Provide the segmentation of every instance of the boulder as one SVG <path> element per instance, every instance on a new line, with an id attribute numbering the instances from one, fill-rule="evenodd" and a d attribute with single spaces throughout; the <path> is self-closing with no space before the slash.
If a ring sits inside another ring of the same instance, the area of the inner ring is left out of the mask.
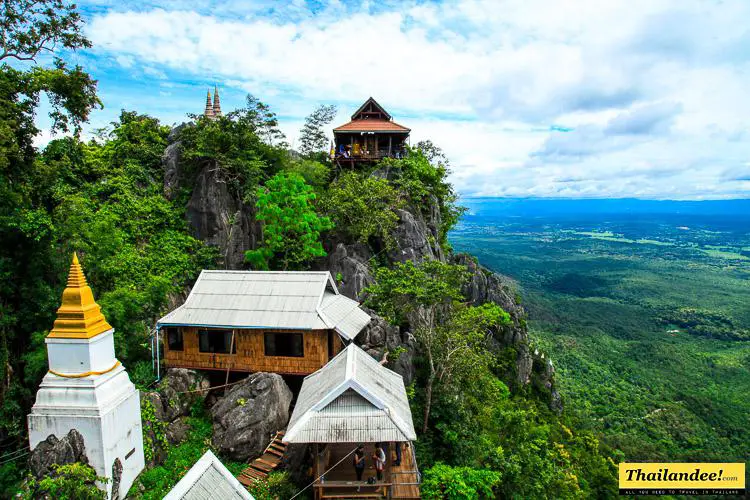
<path id="1" fill-rule="evenodd" d="M 210 410 L 213 422 L 213 445 L 218 451 L 232 460 L 245 461 L 260 456 L 276 432 L 285 428 L 289 419 L 289 409 L 292 399 L 292 392 L 279 374 L 260 372 L 250 375 L 240 383 L 232 386 L 225 396 L 219 398 Z"/>
<path id="2" fill-rule="evenodd" d="M 53 471 L 53 464 L 64 465 L 79 462 L 84 464 L 88 464 L 83 436 L 75 429 L 71 429 L 62 439 L 58 439 L 55 435 L 50 435 L 43 441 L 39 443 L 31 453 L 29 461 L 29 466 L 32 473 L 35 477 L 39 479 Z"/>
<path id="3" fill-rule="evenodd" d="M 120 494 L 120 485 L 122 476 L 123 468 L 122 462 L 117 457 L 113 463 L 112 470 L 112 483 L 111 498 L 118 499 L 125 496 Z"/>
<path id="4" fill-rule="evenodd" d="M 160 401 L 162 405 L 163 417 L 156 416 L 165 422 L 170 422 L 181 416 L 189 415 L 193 404 L 203 399 L 207 391 L 199 392 L 189 392 L 210 387 L 210 383 L 204 375 L 196 371 L 182 368 L 169 368 L 157 387 Z"/>
<path id="5" fill-rule="evenodd" d="M 166 438 L 171 445 L 176 445 L 186 440 L 191 428 L 187 421 L 187 417 L 180 417 L 166 425 Z"/>
<path id="6" fill-rule="evenodd" d="M 142 429 L 147 466 L 150 467 L 162 463 L 166 459 L 167 451 L 165 444 L 162 439 L 158 436 L 163 428 L 165 423 L 168 423 L 162 399 L 160 394 L 156 392 L 142 392 L 140 396 L 141 400 L 141 409 Z M 151 416 L 148 406 L 153 406 L 153 416 Z"/>

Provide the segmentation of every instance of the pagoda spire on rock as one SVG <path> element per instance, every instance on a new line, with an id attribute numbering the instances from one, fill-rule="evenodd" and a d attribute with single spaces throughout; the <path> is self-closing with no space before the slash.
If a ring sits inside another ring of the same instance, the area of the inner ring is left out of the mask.
<path id="1" fill-rule="evenodd" d="M 100 307 L 94 299 L 92 291 L 87 282 L 76 253 L 74 253 L 66 287 L 62 295 L 62 303 L 57 312 L 57 317 L 49 336 L 51 338 L 90 338 L 112 329 L 101 311 Z"/>
<path id="2" fill-rule="evenodd" d="M 206 104 L 204 112 L 204 116 L 210 118 L 214 116 L 214 108 L 212 104 L 210 89 L 207 92 Z"/>
<path id="3" fill-rule="evenodd" d="M 213 115 L 214 117 L 218 117 L 222 116 L 222 114 L 218 89 L 215 85 L 215 87 L 213 101 Z"/>

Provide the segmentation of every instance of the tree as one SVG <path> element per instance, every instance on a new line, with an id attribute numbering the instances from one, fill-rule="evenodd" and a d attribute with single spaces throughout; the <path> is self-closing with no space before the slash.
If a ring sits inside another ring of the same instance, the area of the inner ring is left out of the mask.
<path id="1" fill-rule="evenodd" d="M 82 20 L 74 4 L 61 0 L 4 0 L 0 17 L 0 46 L 2 50 L 0 61 L 11 58 L 22 61 L 35 61 L 37 56 L 43 51 L 50 52 L 58 45 L 73 50 L 84 47 L 88 48 L 92 45 L 81 33 Z"/>
<path id="2" fill-rule="evenodd" d="M 310 155 L 325 150 L 328 144 L 328 138 L 323 128 L 333 120 L 337 113 L 337 109 L 335 105 L 321 105 L 305 118 L 305 123 L 300 132 L 300 140 L 299 151 L 304 155 Z"/>
<path id="3" fill-rule="evenodd" d="M 404 203 L 396 189 L 385 179 L 369 176 L 356 172 L 346 172 L 341 175 L 329 188 L 322 201 L 323 210 L 331 217 L 338 229 L 366 244 L 371 237 L 379 237 L 385 244 L 390 249 L 394 243 L 392 232 L 399 220 L 396 210 L 403 207 Z"/>
<path id="4" fill-rule="evenodd" d="M 251 94 L 246 97 L 246 107 L 242 112 L 245 120 L 250 122 L 255 127 L 255 133 L 265 141 L 269 145 L 275 145 L 279 147 L 286 147 L 285 136 L 278 127 L 278 120 L 275 113 L 271 110 L 269 106 L 261 101 Z"/>
<path id="5" fill-rule="evenodd" d="M 291 268 L 298 269 L 305 263 L 316 257 L 326 256 L 320 240 L 320 233 L 333 227 L 329 218 L 318 216 L 312 204 L 316 197 L 312 189 L 299 174 L 291 172 L 282 172 L 267 181 L 265 187 L 258 187 L 256 206 L 258 210 L 256 218 L 264 223 L 263 230 L 263 244 L 259 249 L 246 251 L 246 259 L 254 268 L 269 269 L 272 263 L 277 263 L 284 270 Z"/>
<path id="6" fill-rule="evenodd" d="M 376 283 L 367 289 L 369 304 L 390 320 L 399 322 L 408 316 L 414 329 L 415 336 L 426 358 L 428 370 L 426 382 L 422 432 L 427 432 L 435 384 L 449 384 L 458 372 L 463 370 L 480 369 L 490 363 L 491 355 L 486 349 L 486 341 L 491 329 L 510 322 L 510 316 L 497 305 L 488 304 L 477 307 L 468 307 L 460 303 L 463 298 L 461 287 L 468 277 L 466 268 L 437 261 L 427 261 L 417 265 L 408 260 L 405 264 L 397 264 L 393 269 L 383 268 L 376 271 Z"/>
<path id="7" fill-rule="evenodd" d="M 55 293 L 54 284 L 58 274 L 57 261 L 49 258 L 56 241 L 51 213 L 56 193 L 54 181 L 65 172 L 50 169 L 38 160 L 33 141 L 39 131 L 33 120 L 43 93 L 51 103 L 52 131 L 66 131 L 72 128 L 77 133 L 91 110 L 100 104 L 96 94 L 96 82 L 78 66 L 71 68 L 57 58 L 49 68 L 36 65 L 37 55 L 60 46 L 73 50 L 90 45 L 81 32 L 81 21 L 73 5 L 60 1 L 5 0 L 0 11 L 0 134 L 0 263 L 0 361 L 0 399 L 4 400 L 0 414 L 0 433 L 18 438 L 24 431 L 23 425 L 17 425 L 30 394 L 22 382 L 26 376 L 22 355 L 28 352 L 33 332 L 49 327 L 47 314 L 39 311 L 48 308 Z M 30 61 L 23 69 L 15 69 L 8 64 L 9 60 Z"/>
<path id="8" fill-rule="evenodd" d="M 284 166 L 284 170 L 291 172 L 296 172 L 304 178 L 306 183 L 316 188 L 321 189 L 327 187 L 331 171 L 329 166 L 314 160 L 305 158 L 301 158 L 290 162 L 290 163 Z"/>
<path id="9" fill-rule="evenodd" d="M 387 158 L 381 161 L 381 165 L 392 170 L 394 178 L 393 183 L 403 194 L 408 203 L 416 209 L 422 210 L 426 207 L 438 206 L 441 213 L 438 240 L 443 247 L 449 249 L 447 234 L 458 221 L 466 209 L 457 205 L 458 197 L 447 178 L 450 172 L 448 162 L 442 151 L 430 141 L 420 141 L 415 148 L 410 148 L 407 155 L 401 159 Z"/>
<path id="10" fill-rule="evenodd" d="M 494 498 L 495 494 L 493 490 L 500 484 L 502 475 L 498 472 L 467 467 L 452 467 L 439 463 L 425 471 L 423 480 L 420 487 L 422 498 L 430 500 L 446 499 L 451 500 L 470 500 L 484 498 Z"/>

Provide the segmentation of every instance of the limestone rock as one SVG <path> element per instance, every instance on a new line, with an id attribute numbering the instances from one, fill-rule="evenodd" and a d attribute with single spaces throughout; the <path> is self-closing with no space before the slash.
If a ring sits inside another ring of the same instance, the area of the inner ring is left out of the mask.
<path id="1" fill-rule="evenodd" d="M 434 241 L 432 234 L 420 214 L 415 215 L 411 212 L 403 209 L 399 209 L 395 211 L 399 217 L 399 221 L 393 235 L 397 247 L 389 252 L 389 258 L 394 262 L 405 262 L 409 260 L 415 263 L 419 263 L 425 260 L 431 260 L 436 258 L 432 245 Z"/>
<path id="2" fill-rule="evenodd" d="M 208 244 L 219 248 L 224 267 L 228 269 L 241 269 L 244 263 L 245 251 L 256 247 L 262 236 L 261 224 L 255 220 L 253 204 L 245 205 L 239 198 L 239 194 L 231 190 L 224 177 L 221 168 L 215 161 L 211 161 L 200 171 L 194 183 L 194 189 L 186 208 L 186 218 L 193 231 L 194 236 Z"/>
<path id="3" fill-rule="evenodd" d="M 364 300 L 363 289 L 372 284 L 373 280 L 368 263 L 372 257 L 372 253 L 366 245 L 359 243 L 347 245 L 342 243 L 338 243 L 328 257 L 321 270 L 329 270 L 337 285 L 339 292 L 346 296 L 355 300 Z"/>
<path id="4" fill-rule="evenodd" d="M 203 389 L 208 389 L 211 383 L 200 373 L 193 370 L 182 368 L 169 368 L 158 386 L 158 390 L 162 404 L 163 412 L 163 421 L 170 422 L 181 416 L 185 416 L 189 415 L 192 405 L 205 396 L 206 392 L 188 392 Z"/>
<path id="5" fill-rule="evenodd" d="M 83 436 L 75 429 L 71 429 L 62 439 L 58 439 L 55 435 L 51 435 L 37 445 L 37 446 L 31 453 L 29 461 L 29 466 L 32 473 L 35 477 L 39 479 L 53 471 L 53 464 L 64 465 L 79 462 L 84 464 L 88 464 Z"/>
<path id="6" fill-rule="evenodd" d="M 173 445 L 176 445 L 184 441 L 187 437 L 190 430 L 190 427 L 187 422 L 187 417 L 179 417 L 167 425 L 166 433 L 166 437 L 169 443 Z"/>
<path id="7" fill-rule="evenodd" d="M 355 343 L 361 347 L 376 359 L 381 360 L 386 350 L 389 352 L 388 362 L 386 365 L 404 378 L 404 384 L 409 385 L 415 377 L 415 369 L 413 360 L 416 349 L 416 343 L 412 335 L 408 332 L 402 332 L 400 327 L 391 324 L 371 310 L 365 309 L 372 318 L 371 322 L 363 329 L 355 339 Z"/>
<path id="8" fill-rule="evenodd" d="M 173 142 L 167 146 L 162 157 L 162 166 L 164 170 L 164 196 L 171 201 L 176 197 L 180 184 L 182 173 L 180 166 L 182 157 L 181 142 Z"/>
<path id="9" fill-rule="evenodd" d="M 112 483 L 111 498 L 118 499 L 125 496 L 120 494 L 120 486 L 122 475 L 123 469 L 123 465 L 119 458 L 116 458 L 113 463 L 112 470 Z"/>
<path id="10" fill-rule="evenodd" d="M 276 432 L 285 428 L 289 419 L 289 409 L 293 394 L 280 375 L 271 373 L 260 372 L 249 375 L 242 383 L 232 386 L 225 396 L 217 400 L 210 410 L 213 421 L 213 445 L 219 452 L 233 460 L 243 461 L 260 456 Z"/>

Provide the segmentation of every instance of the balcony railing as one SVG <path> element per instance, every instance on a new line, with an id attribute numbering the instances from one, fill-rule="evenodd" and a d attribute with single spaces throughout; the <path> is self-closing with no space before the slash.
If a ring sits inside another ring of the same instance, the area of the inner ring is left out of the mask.
<path id="1" fill-rule="evenodd" d="M 386 148 L 382 150 L 362 152 L 358 153 L 337 153 L 334 157 L 335 160 L 350 161 L 378 161 L 387 158 L 391 158 L 400 159 L 406 157 L 406 152 L 401 150 L 393 150 L 389 152 Z"/>

